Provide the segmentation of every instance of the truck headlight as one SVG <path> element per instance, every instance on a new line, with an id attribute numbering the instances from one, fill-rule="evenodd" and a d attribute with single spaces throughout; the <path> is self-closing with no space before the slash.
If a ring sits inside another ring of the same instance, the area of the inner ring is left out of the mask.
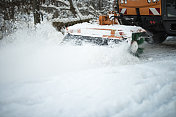
<path id="1" fill-rule="evenodd" d="M 121 0 L 121 4 L 125 3 L 124 2 L 124 0 Z"/>
<path id="2" fill-rule="evenodd" d="M 151 3 L 151 0 L 148 0 L 148 3 Z"/>

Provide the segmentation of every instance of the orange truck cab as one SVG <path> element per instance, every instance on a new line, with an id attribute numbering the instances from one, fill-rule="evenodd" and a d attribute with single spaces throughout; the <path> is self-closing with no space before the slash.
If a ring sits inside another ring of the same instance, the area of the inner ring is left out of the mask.
<path id="1" fill-rule="evenodd" d="M 115 3 L 117 12 L 119 12 L 125 20 L 131 23 L 130 25 L 137 25 L 142 27 L 147 30 L 153 34 L 153 39 L 155 43 L 160 43 L 164 41 L 167 37 L 168 36 L 176 36 L 176 0 L 115 0 Z M 122 21 L 122 24 L 126 24 L 127 23 Z"/>

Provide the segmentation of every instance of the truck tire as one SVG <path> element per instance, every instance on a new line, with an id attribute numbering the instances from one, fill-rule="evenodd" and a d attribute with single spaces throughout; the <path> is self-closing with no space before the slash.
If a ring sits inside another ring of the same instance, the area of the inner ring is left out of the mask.
<path id="1" fill-rule="evenodd" d="M 154 33 L 152 39 L 153 37 L 153 41 L 156 45 L 157 44 L 161 43 L 165 41 L 167 37 L 167 34 L 164 32 L 157 32 L 159 33 Z"/>

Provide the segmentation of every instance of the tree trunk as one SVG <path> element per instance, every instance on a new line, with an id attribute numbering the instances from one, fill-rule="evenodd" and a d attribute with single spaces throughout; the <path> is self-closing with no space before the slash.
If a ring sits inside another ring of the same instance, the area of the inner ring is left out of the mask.
<path id="1" fill-rule="evenodd" d="M 71 0 L 69 0 L 70 6 L 70 10 L 76 17 L 76 12 L 74 6 L 73 5 L 73 1 Z"/>
<path id="2" fill-rule="evenodd" d="M 99 0 L 98 3 L 98 7 L 100 11 L 102 8 L 102 0 Z"/>
<path id="3" fill-rule="evenodd" d="M 114 11 L 117 11 L 119 14 L 119 1 L 118 0 L 114 0 Z"/>
<path id="4" fill-rule="evenodd" d="M 37 25 L 35 24 L 40 23 L 40 0 L 33 0 L 33 6 L 34 20 L 34 24 Z"/>

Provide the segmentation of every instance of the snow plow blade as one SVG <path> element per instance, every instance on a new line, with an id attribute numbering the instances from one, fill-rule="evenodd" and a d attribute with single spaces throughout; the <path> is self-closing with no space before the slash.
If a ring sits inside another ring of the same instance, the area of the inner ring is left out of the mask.
<path id="1" fill-rule="evenodd" d="M 122 40 L 118 39 L 103 38 L 101 37 L 93 37 L 89 36 L 77 35 L 68 34 L 64 37 L 63 42 L 64 43 L 71 42 L 71 44 L 78 45 L 82 45 L 84 43 L 91 43 L 99 45 L 108 45 L 111 41 L 111 43 L 113 42 L 115 44 L 119 44 L 117 43 L 129 40 L 126 38 L 120 39 Z M 132 37 L 131 44 L 129 49 L 131 53 L 137 56 L 138 56 L 143 53 L 143 48 L 140 47 L 140 44 L 141 46 L 144 42 L 146 37 L 146 33 L 144 32 L 140 32 L 142 33 L 132 33 Z"/>
<path id="2" fill-rule="evenodd" d="M 147 36 L 147 32 L 143 29 L 141 27 L 133 26 L 129 26 L 116 24 L 110 25 L 102 25 L 95 23 L 80 23 L 82 24 L 78 24 L 71 26 L 67 27 L 65 31 L 66 33 L 63 43 L 70 41 L 72 44 L 81 45 L 86 42 L 92 42 L 99 45 L 108 45 L 113 43 L 118 44 L 119 42 L 123 42 L 126 41 L 129 45 L 129 51 L 135 55 L 138 55 L 142 53 L 143 51 L 143 50 L 140 46 L 144 41 Z"/>
<path id="3" fill-rule="evenodd" d="M 68 34 L 64 37 L 63 42 L 68 42 L 69 41 L 73 44 L 78 45 L 82 45 L 82 43 L 88 43 L 86 42 L 91 43 L 99 45 L 108 45 L 108 39 L 107 38 L 95 37 L 88 36 L 76 35 Z"/>

